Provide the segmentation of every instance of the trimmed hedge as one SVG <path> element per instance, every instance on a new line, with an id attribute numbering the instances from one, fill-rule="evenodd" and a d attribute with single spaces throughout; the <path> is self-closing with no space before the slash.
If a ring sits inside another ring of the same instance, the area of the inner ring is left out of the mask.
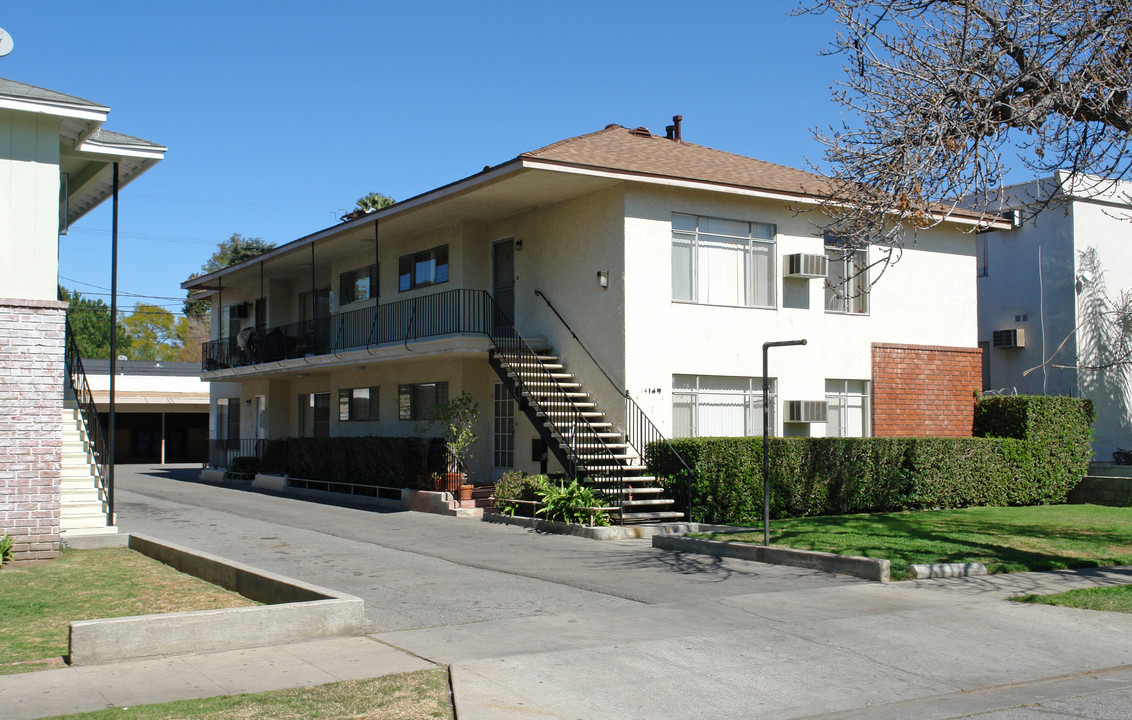
<path id="1" fill-rule="evenodd" d="M 264 471 L 283 473 L 295 478 L 320 482 L 335 483 L 347 482 L 362 485 L 389 487 L 416 487 L 416 476 L 444 470 L 444 445 L 440 439 L 429 440 L 429 458 L 427 468 L 422 466 L 422 453 L 425 443 L 420 437 L 337 437 L 332 438 L 291 438 L 284 440 L 269 441 L 264 448 L 261 466 Z"/>
<path id="2" fill-rule="evenodd" d="M 1092 409 L 1090 402 L 1068 398 L 1034 398 L 1021 396 L 983 399 L 976 408 L 976 422 L 981 432 L 999 437 L 949 438 L 771 438 L 769 448 L 771 511 L 774 518 L 984 505 L 1029 505 L 1061 502 L 1085 473 L 1090 457 Z M 762 518 L 762 437 L 677 439 L 670 444 L 693 469 L 691 520 L 716 523 L 754 523 Z M 651 444 L 645 455 L 650 470 L 660 477 L 679 505 L 687 505 L 687 481 L 682 474 L 683 468 L 664 442 Z"/>

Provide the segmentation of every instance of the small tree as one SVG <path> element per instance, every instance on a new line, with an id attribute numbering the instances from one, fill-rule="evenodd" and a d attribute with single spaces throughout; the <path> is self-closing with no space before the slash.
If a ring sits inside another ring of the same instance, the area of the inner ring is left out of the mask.
<path id="1" fill-rule="evenodd" d="M 433 428 L 439 426 L 446 446 L 452 458 L 459 467 L 466 472 L 471 454 L 471 449 L 478 439 L 474 432 L 474 426 L 479 416 L 478 404 L 467 391 L 436 407 L 430 417 L 418 424 L 418 433 L 425 438 Z"/>

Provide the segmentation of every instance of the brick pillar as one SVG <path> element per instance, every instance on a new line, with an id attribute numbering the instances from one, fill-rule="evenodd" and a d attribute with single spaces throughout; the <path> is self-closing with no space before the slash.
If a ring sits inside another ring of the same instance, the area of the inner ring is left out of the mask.
<path id="1" fill-rule="evenodd" d="M 886 344 L 874 343 L 872 347 L 873 401 L 873 435 L 884 437 L 933 436 L 971 437 L 976 394 L 981 388 L 981 348 L 973 348 Z"/>
<path id="2" fill-rule="evenodd" d="M 43 560 L 57 557 L 60 547 L 60 504 L 64 375 L 65 302 L 0 298 L 0 534 L 8 534 L 14 539 L 13 560 Z"/>

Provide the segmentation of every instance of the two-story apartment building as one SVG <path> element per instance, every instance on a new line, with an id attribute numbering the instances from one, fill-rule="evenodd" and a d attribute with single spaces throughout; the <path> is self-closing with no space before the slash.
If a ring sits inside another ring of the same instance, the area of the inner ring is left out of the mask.
<path id="1" fill-rule="evenodd" d="M 106 490 L 101 485 L 103 459 L 95 459 L 90 452 L 98 416 L 89 402 L 84 416 L 77 413 L 75 386 L 82 383 L 81 363 L 65 349 L 66 303 L 58 300 L 59 237 L 72 224 L 124 187 L 165 157 L 165 146 L 103 129 L 110 108 L 93 101 L 0 78 L 0 368 L 0 533 L 12 536 L 16 559 L 37 560 L 57 555 L 61 536 L 69 531 L 95 532 L 107 525 Z"/>
<path id="2" fill-rule="evenodd" d="M 445 399 L 468 391 L 484 409 L 471 474 L 486 481 L 511 468 L 538 471 L 541 446 L 548 446 L 551 470 L 578 461 L 591 471 L 611 461 L 634 463 L 650 436 L 756 435 L 762 433 L 762 343 L 805 338 L 807 346 L 775 350 L 770 359 L 771 431 L 787 435 L 969 434 L 980 365 L 977 345 L 974 216 L 961 212 L 921 235 L 868 294 L 869 250 L 844 260 L 838 248 L 825 244 L 816 212 L 824 182 L 812 174 L 712 149 L 636 129 L 611 125 L 602 130 L 554 143 L 429 192 L 301 238 L 253 259 L 183 284 L 212 295 L 214 340 L 205 351 L 204 376 L 240 387 L 238 397 L 213 397 L 213 437 L 272 439 L 296 436 L 412 435 L 415 421 Z"/>

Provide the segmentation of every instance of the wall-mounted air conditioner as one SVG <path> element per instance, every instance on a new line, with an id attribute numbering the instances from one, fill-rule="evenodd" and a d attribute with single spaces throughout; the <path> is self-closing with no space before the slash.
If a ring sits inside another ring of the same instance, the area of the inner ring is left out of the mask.
<path id="1" fill-rule="evenodd" d="M 999 330 L 993 332 L 992 341 L 993 348 L 1025 348 L 1025 332 L 1024 328 L 1016 328 L 1014 329 Z"/>
<path id="2" fill-rule="evenodd" d="M 784 423 L 826 423 L 828 419 L 828 403 L 824 401 L 812 401 L 793 400 L 784 402 Z"/>
<path id="3" fill-rule="evenodd" d="M 825 278 L 828 273 L 828 258 L 824 255 L 796 253 L 785 256 L 785 277 L 800 278 Z"/>

